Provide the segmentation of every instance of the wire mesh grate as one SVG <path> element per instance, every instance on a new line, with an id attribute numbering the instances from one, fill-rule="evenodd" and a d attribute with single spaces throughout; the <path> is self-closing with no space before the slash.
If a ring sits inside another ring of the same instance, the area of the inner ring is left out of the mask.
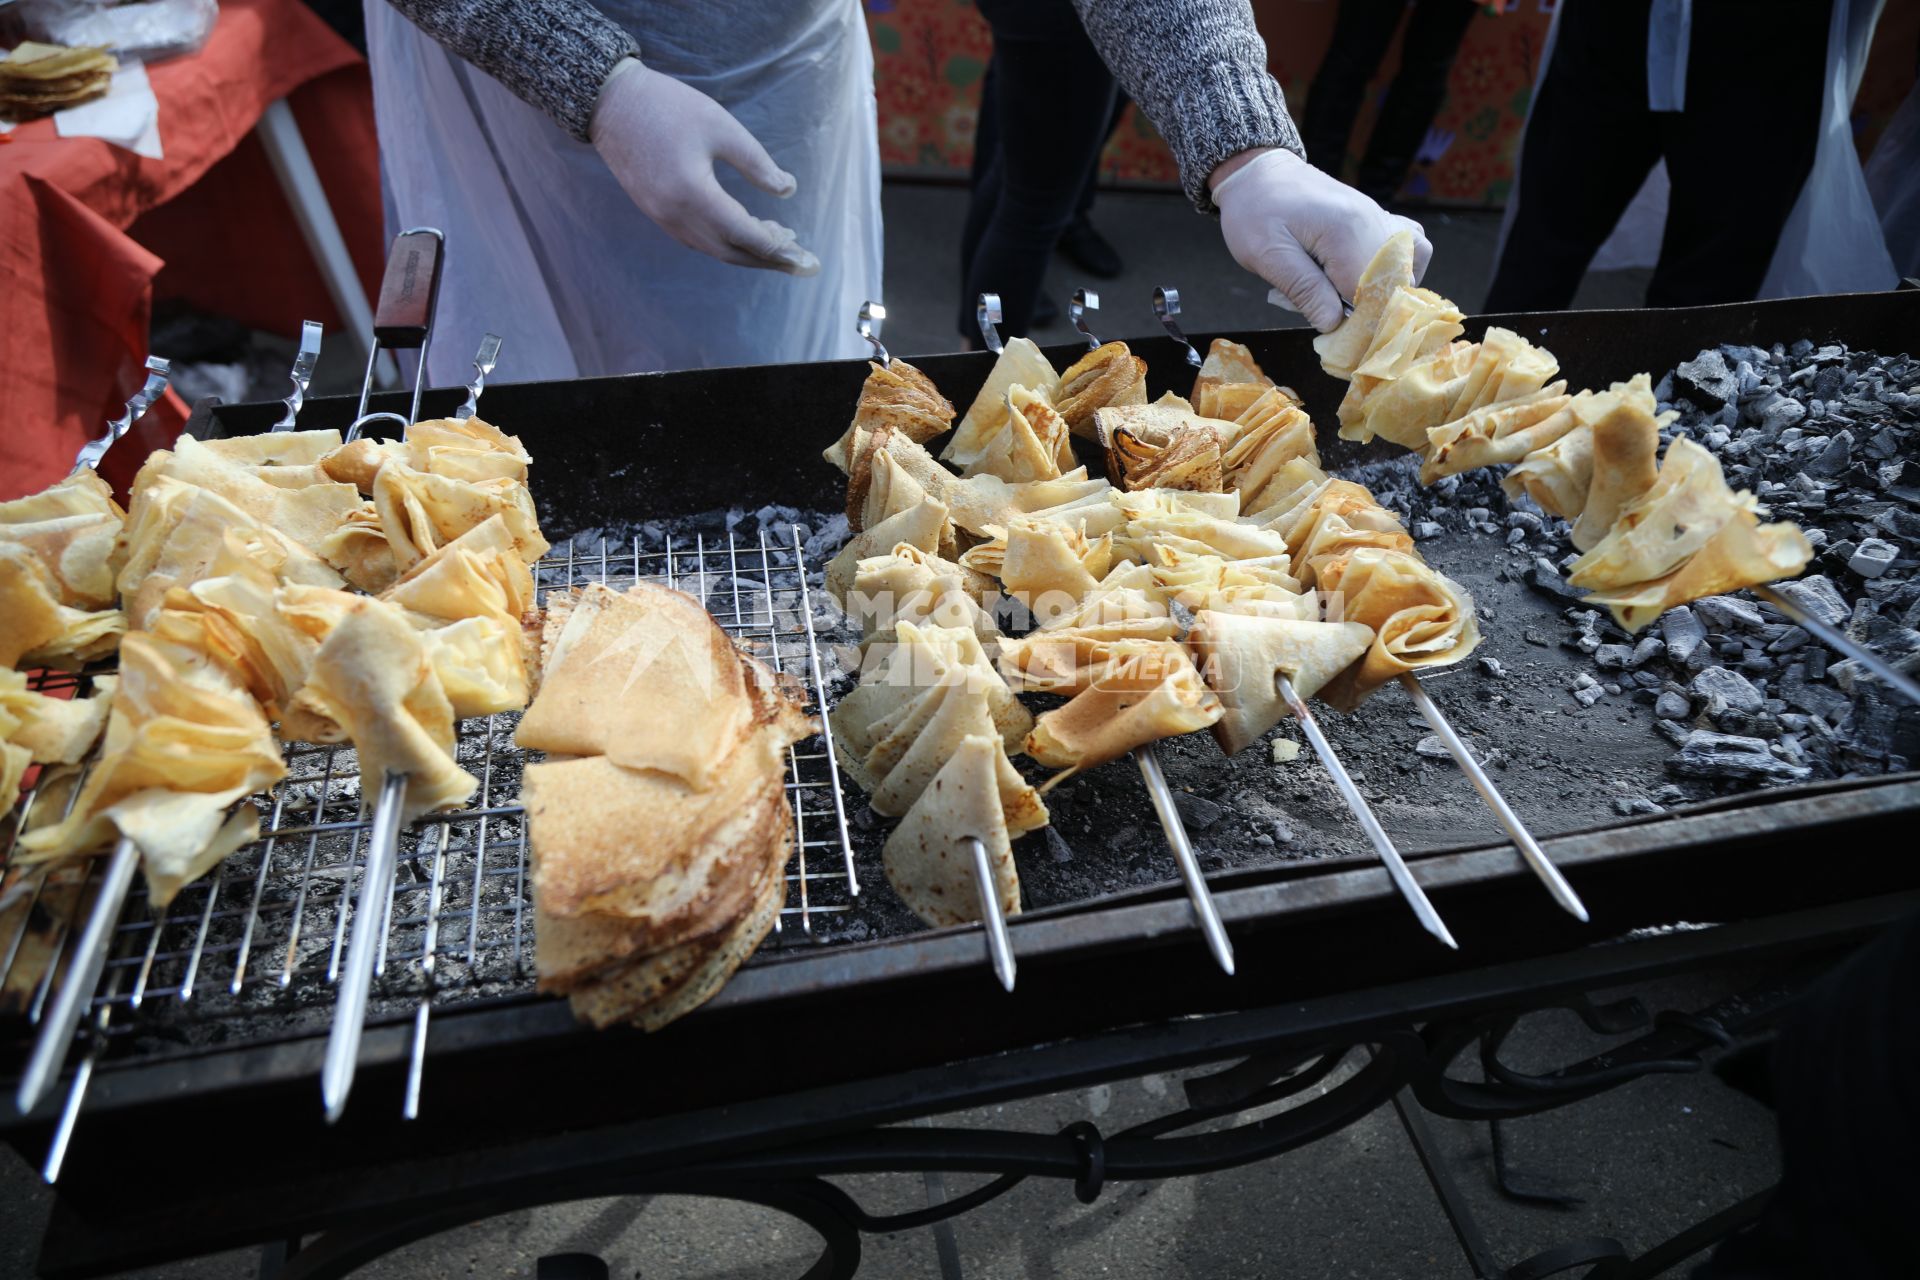
<path id="1" fill-rule="evenodd" d="M 120 1042 L 159 1029 L 158 1041 L 309 1034 L 324 1030 L 341 966 L 370 830 L 352 747 L 287 743 L 287 777 L 254 801 L 262 834 L 158 909 L 138 885 L 120 917 L 89 1024 Z M 455 757 L 480 783 L 469 806 L 425 817 L 403 836 L 374 982 L 374 1017 L 415 1016 L 416 1036 L 408 1109 L 415 1107 L 428 1008 L 532 990 L 533 938 L 525 820 L 519 801 L 521 773 L 530 756 L 512 743 L 518 713 L 501 713 L 460 723 Z M 534 567 L 537 596 L 595 581 L 616 589 L 644 580 L 674 587 L 702 602 L 727 632 L 768 664 L 799 679 L 817 711 L 825 695 L 812 591 L 800 542 L 764 533 L 660 546 L 603 542 L 588 552 L 570 543 Z M 796 828 L 787 899 L 772 947 L 810 937 L 817 916 L 850 910 L 858 894 L 842 783 L 830 741 L 819 735 L 790 749 L 787 789 Z M 82 921 L 104 859 L 52 871 L 13 866 L 12 833 L 0 839 L 8 870 L 0 896 L 0 976 L 13 1006 L 37 1023 L 64 952 Z M 63 779 L 37 781 L 16 809 L 16 826 L 59 816 L 84 774 L 72 771 Z M 49 673 L 40 688 L 83 692 L 91 677 Z"/>

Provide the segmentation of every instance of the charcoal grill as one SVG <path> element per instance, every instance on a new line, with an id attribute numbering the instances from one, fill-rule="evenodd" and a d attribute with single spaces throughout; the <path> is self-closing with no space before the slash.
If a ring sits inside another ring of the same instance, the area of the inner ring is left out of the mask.
<path id="1" fill-rule="evenodd" d="M 1447 1115 L 1524 1115 L 1632 1077 L 1615 1066 L 1703 1052 L 1715 1036 L 1665 1025 L 1596 1066 L 1575 1063 L 1524 1095 L 1450 1078 L 1452 1057 L 1502 1019 L 1679 967 L 1840 947 L 1920 905 L 1920 868 L 1877 852 L 1920 808 L 1920 774 L 1757 792 L 1629 821 L 1578 804 L 1524 814 L 1593 912 L 1586 927 L 1556 909 L 1486 816 L 1396 835 L 1462 942 L 1460 954 L 1441 951 L 1406 914 L 1380 866 L 1314 825 L 1305 857 L 1255 856 L 1211 867 L 1215 899 L 1237 947 L 1238 976 L 1221 974 L 1200 945 L 1172 863 L 1152 837 L 1129 849 L 1110 823 L 1079 848 L 1102 892 L 1061 896 L 1044 848 L 1018 850 L 1034 907 L 1011 923 L 1021 986 L 1008 996 L 986 974 L 979 930 L 926 931 L 910 924 L 878 876 L 857 793 L 842 794 L 827 742 L 796 748 L 790 778 L 799 837 L 782 931 L 705 1009 L 656 1035 L 581 1030 L 561 1002 L 532 996 L 523 843 L 509 716 L 464 726 L 460 759 L 484 779 L 473 808 L 420 824 L 408 837 L 352 1109 L 338 1126 L 323 1125 L 315 1085 L 363 830 L 348 748 L 300 750 L 274 804 L 269 845 L 183 894 L 159 922 L 130 908 L 94 1008 L 83 1086 L 26 1117 L 0 1119 L 8 1141 L 38 1165 L 71 1134 L 42 1261 L 48 1275 L 89 1275 L 206 1251 L 329 1233 L 286 1261 L 286 1275 L 330 1275 L 426 1232 L 517 1205 L 623 1191 L 684 1190 L 754 1199 L 793 1211 L 826 1237 L 825 1275 L 858 1260 L 858 1229 L 884 1228 L 817 1179 L 823 1173 L 922 1168 L 1068 1177 L 1090 1198 L 1105 1178 L 1157 1177 L 1230 1165 L 1310 1141 L 1407 1090 Z M 648 576 L 697 590 L 727 626 L 831 694 L 798 535 L 775 519 L 743 540 L 721 527 L 661 546 L 627 524 L 772 503 L 830 513 L 843 495 L 818 450 L 842 431 L 866 367 L 851 361 L 489 387 L 486 414 L 527 440 L 543 526 L 561 550 L 538 570 L 541 587 Z M 1810 339 L 1894 352 L 1920 333 L 1920 291 L 1659 312 L 1601 312 L 1491 318 L 1551 347 L 1576 385 L 1669 368 L 1709 344 Z M 1061 1136 L 877 1128 L 901 1119 L 1133 1074 L 1241 1059 L 1240 1067 L 1189 1084 L 1189 1107 L 1150 1132 L 1104 1137 L 1089 1124 Z M 1304 330 L 1234 337 L 1327 423 L 1340 388 L 1318 371 Z M 1427 554 L 1495 610 L 1489 645 L 1556 611 L 1518 585 L 1471 577 L 1473 546 L 1441 539 Z M 1162 1135 L 1289 1092 L 1358 1045 L 1367 1062 L 1325 1096 L 1252 1126 L 1174 1138 Z M 916 361 L 957 404 L 969 401 L 992 360 L 982 353 Z M 1191 378 L 1183 346 L 1157 336 L 1132 342 L 1157 390 Z M 1648 754 L 1645 733 L 1582 720 L 1586 756 Z M 1210 744 L 1168 744 L 1168 771 L 1177 788 L 1219 767 Z M 269 429 L 281 405 L 221 406 L 211 421 L 225 435 Z M 301 425 L 344 427 L 356 414 L 351 398 L 308 401 Z M 1762 1023 L 1779 998 L 1708 1011 L 1721 1031 Z M 1347 741 L 1412 705 L 1382 698 L 1335 732 Z M 16 1074 L 31 1036 L 26 1023 L 3 1028 L 5 1073 Z M 423 413 L 451 412 L 460 390 L 428 391 Z M 1630 931 L 1686 920 L 1715 927 L 1639 937 Z M 1334 468 L 1363 456 L 1325 441 Z M 1808 867 L 1807 846 L 1849 852 Z"/>

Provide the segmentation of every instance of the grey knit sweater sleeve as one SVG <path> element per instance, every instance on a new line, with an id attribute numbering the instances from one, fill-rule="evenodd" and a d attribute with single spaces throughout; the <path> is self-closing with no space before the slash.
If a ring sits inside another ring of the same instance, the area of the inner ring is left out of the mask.
<path id="1" fill-rule="evenodd" d="M 497 79 L 516 95 L 541 110 L 575 138 L 586 142 L 592 114 L 606 76 L 624 57 L 640 55 L 634 37 L 585 0 L 389 0 L 396 9 L 445 48 Z"/>
<path id="2" fill-rule="evenodd" d="M 1177 160 L 1186 193 L 1204 213 L 1215 210 L 1206 184 L 1215 167 L 1238 152 L 1256 147 L 1280 147 L 1305 155 L 1279 86 L 1267 70 L 1266 50 L 1247 0 L 1071 0 L 1096 47 L 1118 81 L 1163 135 Z"/>

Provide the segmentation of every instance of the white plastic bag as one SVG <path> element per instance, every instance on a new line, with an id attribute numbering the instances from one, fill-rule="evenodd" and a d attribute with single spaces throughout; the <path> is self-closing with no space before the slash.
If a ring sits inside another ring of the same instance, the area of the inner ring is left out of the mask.
<path id="1" fill-rule="evenodd" d="M 1889 256 L 1901 277 L 1920 277 L 1920 83 L 1916 84 L 1882 133 L 1865 168 L 1865 178 L 1877 211 Z"/>
<path id="2" fill-rule="evenodd" d="M 142 3 L 114 4 L 109 0 L 19 0 L 27 28 L 33 38 L 70 46 L 106 46 L 123 61 L 148 62 L 198 50 L 210 35 L 218 17 L 218 0 L 148 0 Z"/>

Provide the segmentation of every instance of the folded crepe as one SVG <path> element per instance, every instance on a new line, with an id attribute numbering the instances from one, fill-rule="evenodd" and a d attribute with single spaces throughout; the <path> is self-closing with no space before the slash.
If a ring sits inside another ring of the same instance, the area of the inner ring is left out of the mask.
<path id="1" fill-rule="evenodd" d="M 343 520 L 363 503 L 360 492 L 352 485 L 329 480 L 293 488 L 282 487 L 259 477 L 246 465 L 189 436 L 181 436 L 171 449 L 152 452 L 134 479 L 131 517 L 137 521 L 143 495 L 163 478 L 194 486 L 217 494 L 261 524 L 274 529 L 316 556 L 321 546 Z"/>
<path id="2" fill-rule="evenodd" d="M 544 660 L 538 691 L 515 733 L 522 748 L 574 755 L 604 755 L 617 765 L 667 773 L 698 789 L 709 786 L 753 721 L 753 706 L 737 652 L 731 640 L 698 602 L 676 591 L 642 581 L 622 594 L 595 583 L 579 589 L 564 625 Z"/>
<path id="3" fill-rule="evenodd" d="M 1211 594 L 1230 588 L 1272 586 L 1294 594 L 1301 590 L 1301 583 L 1291 575 L 1289 559 L 1284 553 L 1235 561 L 1211 554 L 1196 554 L 1158 545 L 1149 557 L 1148 564 L 1156 589 L 1165 599 L 1177 601 L 1192 611 L 1197 611 Z"/>
<path id="4" fill-rule="evenodd" d="M 861 560 L 846 605 L 847 613 L 861 626 L 863 643 L 894 632 L 900 623 L 967 628 L 985 640 L 999 635 L 995 614 L 999 594 L 990 584 L 983 598 L 972 584 L 983 575 L 901 543 L 891 554 Z M 983 605 L 982 598 L 993 601 L 995 605 Z"/>
<path id="5" fill-rule="evenodd" d="M 854 501 L 856 489 L 850 484 L 847 514 L 851 529 L 862 531 L 917 506 L 929 496 L 926 487 L 885 448 L 868 453 L 865 488 Z"/>
<path id="6" fill-rule="evenodd" d="M 1802 530 L 1791 522 L 1761 524 L 1754 506 L 1742 504 L 1711 538 L 1668 575 L 1646 582 L 1604 590 L 1585 598 L 1584 603 L 1606 606 L 1624 629 L 1635 633 L 1673 607 L 1699 599 L 1798 575 L 1811 560 L 1813 549 Z"/>
<path id="7" fill-rule="evenodd" d="M 1376 638 L 1370 627 L 1354 621 L 1327 622 L 1312 618 L 1291 618 L 1225 613 L 1208 609 L 1197 614 L 1186 641 L 1192 657 L 1208 687 L 1217 695 L 1224 712 L 1211 729 L 1224 754 L 1232 755 L 1257 741 L 1289 712 L 1276 687 L 1276 675 L 1285 675 L 1303 700 L 1311 697 L 1366 653 Z"/>
<path id="8" fill-rule="evenodd" d="M 1352 311 L 1333 331 L 1316 338 L 1312 344 L 1325 372 L 1334 377 L 1348 381 L 1369 350 L 1390 298 L 1397 290 L 1414 287 L 1414 234 L 1403 230 L 1389 237 L 1374 254 L 1357 282 Z"/>
<path id="9" fill-rule="evenodd" d="M 975 467 L 993 439 L 1001 433 L 1009 413 L 1008 394 L 1016 386 L 1052 391 L 1057 382 L 1057 374 L 1037 345 L 1024 336 L 1007 341 L 941 457 L 970 475 L 979 469 Z"/>
<path id="10" fill-rule="evenodd" d="M 1115 637 L 1102 628 L 1037 631 L 1020 639 L 1003 640 L 999 647 L 999 667 L 1013 689 L 1070 696 L 1101 684 L 1118 681 L 1137 686 L 1143 680 L 1154 684 L 1187 661 L 1178 643 L 1170 638 Z"/>
<path id="11" fill-rule="evenodd" d="M 1206 686 L 1189 660 L 1162 674 L 1148 669 L 1136 681 L 1118 677 L 1096 684 L 1076 695 L 1064 706 L 1040 715 L 1025 742 L 1025 751 L 1042 765 L 1063 770 L 1046 784 L 1048 790 L 1071 775 L 1116 758 L 1145 743 L 1211 726 L 1225 711 L 1218 697 Z"/>
<path id="12" fill-rule="evenodd" d="M 1222 456 L 1225 486 L 1241 494 L 1241 509 L 1252 513 L 1271 505 L 1281 494 L 1291 473 L 1285 471 L 1288 463 L 1303 460 L 1317 468 L 1320 461 L 1313 422 L 1305 412 L 1282 398 L 1277 390 L 1270 390 L 1263 398 L 1254 402 L 1235 423 L 1235 431 Z"/>
<path id="13" fill-rule="evenodd" d="M 540 530 L 532 498 L 524 483 L 509 479 L 472 481 L 420 471 L 390 462 L 381 468 L 374 481 L 374 501 L 384 533 L 393 552 L 395 565 L 402 573 L 468 531 L 496 516 L 502 519 L 517 554 L 528 564 L 538 561 L 550 548 Z"/>
<path id="14" fill-rule="evenodd" d="M 1757 526 L 1758 503 L 1750 492 L 1731 490 L 1713 453 L 1680 436 L 1671 443 L 1651 487 L 1622 507 L 1606 536 L 1574 562 L 1567 577 L 1570 585 L 1586 589 L 1610 591 L 1668 576 L 1705 545 L 1728 523 L 1746 515 Z"/>
<path id="15" fill-rule="evenodd" d="M 58 698 L 30 689 L 25 673 L 0 668 L 0 743 L 10 759 L 0 763 L 0 809 L 11 805 L 27 764 L 76 764 L 99 737 L 105 724 L 116 679 L 111 676 L 96 676 L 91 693 L 84 697 Z"/>
<path id="16" fill-rule="evenodd" d="M 1261 491 L 1259 506 L 1247 506 L 1248 518 L 1264 527 L 1272 528 L 1283 527 L 1288 517 L 1303 502 L 1312 500 L 1329 482 L 1331 478 L 1317 463 L 1307 457 L 1297 457 L 1285 462 L 1267 481 Z"/>
<path id="17" fill-rule="evenodd" d="M 1109 342 L 1089 352 L 1061 374 L 1052 391 L 1052 403 L 1074 433 L 1089 438 L 1094 438 L 1094 412 L 1110 406 L 1143 405 L 1147 402 L 1145 361 L 1133 355 L 1123 342 Z"/>
<path id="18" fill-rule="evenodd" d="M 44 862 L 103 849 L 124 836 L 137 846 L 154 903 L 165 906 L 180 889 L 257 834 L 257 814 L 248 806 L 229 816 L 229 807 L 280 779 L 286 772 L 265 716 L 243 686 L 208 655 L 137 632 L 125 636 L 102 748 L 63 821 L 23 834 L 18 846 L 21 864 Z"/>
<path id="19" fill-rule="evenodd" d="M 428 660 L 458 720 L 524 709 L 530 697 L 529 679 L 522 653 L 519 621 L 509 623 L 488 614 L 425 627 L 420 633 L 427 650 Z"/>
<path id="20" fill-rule="evenodd" d="M 854 416 L 843 436 L 822 454 L 828 462 L 850 475 L 873 432 L 891 427 L 916 443 L 923 443 L 946 431 L 952 424 L 955 411 L 926 375 L 903 359 L 894 358 L 888 366 L 872 363 L 856 404 Z"/>
<path id="21" fill-rule="evenodd" d="M 1277 532 L 1262 528 L 1251 520 L 1225 519 L 1187 510 L 1163 514 L 1145 514 L 1130 520 L 1122 535 L 1116 539 L 1116 547 L 1127 557 L 1144 561 L 1159 547 L 1197 555 L 1216 554 L 1229 559 L 1268 557 L 1288 552 L 1287 540 Z"/>
<path id="22" fill-rule="evenodd" d="M 1653 487 L 1658 477 L 1659 424 L 1650 406 L 1633 398 L 1623 398 L 1592 424 L 1592 476 L 1585 502 L 1570 536 L 1575 548 L 1583 552 L 1591 550 L 1609 534 L 1622 510 Z"/>
<path id="23" fill-rule="evenodd" d="M 494 514 L 417 562 L 383 592 L 384 598 L 412 613 L 446 621 L 489 616 L 507 626 L 517 628 L 522 617 L 536 606 L 532 571 L 520 553 L 503 517 Z"/>
<path id="24" fill-rule="evenodd" d="M 455 713 L 423 637 L 396 607 L 373 598 L 357 598 L 330 630 L 313 655 L 307 682 L 295 700 L 336 725 L 356 748 L 363 799 L 370 807 L 391 774 L 407 778 L 400 812 L 403 826 L 425 813 L 465 802 L 478 782 L 455 762 Z"/>
<path id="25" fill-rule="evenodd" d="M 1096 589 L 1113 565 L 1113 535 L 1090 540 L 1081 529 L 1055 522 L 1017 516 L 1008 527 L 1000 571 L 1001 582 L 1008 593 L 1027 602 L 1031 609 L 1043 594 L 1063 595 L 1074 603 Z"/>
<path id="26" fill-rule="evenodd" d="M 532 459 L 518 438 L 474 415 L 464 419 L 432 419 L 414 423 L 407 429 L 404 440 L 408 464 L 415 470 L 472 482 L 505 480 L 525 483 Z"/>
<path id="27" fill-rule="evenodd" d="M 84 610 L 60 604 L 61 589 L 39 557 L 26 546 L 0 541 L 0 666 L 49 666 L 75 669 L 112 652 L 127 627 L 126 615 L 118 609 Z"/>
<path id="28" fill-rule="evenodd" d="M 1641 373 L 1624 382 L 1614 382 L 1606 392 L 1584 390 L 1575 395 L 1564 411 L 1572 416 L 1573 427 L 1551 443 L 1535 448 L 1514 465 L 1502 479 L 1502 488 L 1511 499 L 1525 494 L 1549 513 L 1573 521 L 1584 511 L 1593 476 L 1593 425 L 1627 401 L 1650 417 L 1657 412 L 1649 375 Z M 1665 424 L 1673 415 L 1655 417 L 1656 428 Z"/>
<path id="29" fill-rule="evenodd" d="M 913 506 L 870 526 L 850 539 L 828 564 L 824 577 L 825 588 L 835 601 L 846 607 L 861 560 L 889 553 L 897 546 L 904 544 L 948 559 L 954 548 L 954 535 L 948 506 L 929 495 Z"/>
<path id="30" fill-rule="evenodd" d="M 991 735 L 975 735 L 962 739 L 882 848 L 883 869 L 897 894 L 919 918 L 934 928 L 974 922 L 984 917 L 973 856 L 964 838 L 978 838 L 985 847 L 995 895 L 1004 915 L 1018 914 L 1021 906 L 1018 876 L 1011 852 L 1011 838 L 1046 825 L 1050 818 L 1042 800 L 1008 761 L 1001 740 Z"/>
<path id="31" fill-rule="evenodd" d="M 1049 402 L 1047 389 L 1034 390 L 1016 383 L 1007 393 L 1007 412 L 999 421 L 997 429 L 983 440 L 972 461 L 963 468 L 963 476 L 990 474 L 1014 484 L 1057 478 L 1075 465 L 1067 423 Z"/>
<path id="32" fill-rule="evenodd" d="M 44 568 L 58 604 L 85 611 L 106 609 L 114 603 L 119 562 L 118 539 L 127 515 L 114 500 L 111 490 L 92 469 L 84 469 L 41 492 L 0 504 L 0 544 L 13 544 L 31 553 Z"/>
<path id="33" fill-rule="evenodd" d="M 1363 548 L 1321 563 L 1317 575 L 1328 619 L 1362 623 L 1373 631 L 1373 640 L 1363 657 L 1321 690 L 1324 701 L 1350 712 L 1375 689 L 1407 671 L 1455 664 L 1467 658 L 1479 642 L 1480 633 L 1472 599 L 1463 588 L 1408 552 Z"/>
<path id="34" fill-rule="evenodd" d="M 1426 458 L 1419 474 L 1422 484 L 1430 484 L 1442 477 L 1485 466 L 1516 462 L 1536 449 L 1549 445 L 1577 425 L 1569 406 L 1573 398 L 1564 393 L 1564 380 L 1527 396 L 1472 410 L 1463 416 L 1428 431 Z"/>
<path id="35" fill-rule="evenodd" d="M 333 533 L 323 540 L 317 550 L 321 558 L 357 589 L 370 594 L 378 594 L 388 589 L 400 575 L 393 549 L 388 541 L 375 504 L 369 499 L 358 508 L 348 513 Z"/>
<path id="36" fill-rule="evenodd" d="M 1191 400 L 1197 414 L 1214 419 L 1235 420 L 1251 405 L 1269 392 L 1276 390 L 1273 380 L 1263 371 L 1247 346 L 1217 337 L 1212 343 L 1196 377 Z"/>
<path id="37" fill-rule="evenodd" d="M 1170 622 L 1170 607 L 1158 594 L 1151 570 L 1143 564 L 1125 563 L 1114 566 L 1093 590 L 1075 603 L 1062 607 L 1062 602 L 1052 597 L 1033 601 L 1035 619 L 1041 629 L 1085 628 L 1122 622 L 1151 621 L 1158 623 Z M 1151 628 L 1156 634 L 1162 627 Z"/>
<path id="38" fill-rule="evenodd" d="M 1151 488 L 1219 492 L 1226 486 L 1220 433 L 1206 424 L 1177 428 L 1162 442 L 1152 442 L 1123 427 L 1101 434 L 1107 448 L 1109 473 L 1127 490 Z"/>
<path id="39" fill-rule="evenodd" d="M 1451 302 L 1430 290 L 1404 287 L 1395 291 L 1386 302 L 1379 327 L 1355 370 L 1338 412 L 1339 422 L 1358 438 L 1370 438 L 1366 425 L 1370 409 L 1369 401 L 1382 389 L 1447 348 L 1463 332 L 1462 315 Z"/>

